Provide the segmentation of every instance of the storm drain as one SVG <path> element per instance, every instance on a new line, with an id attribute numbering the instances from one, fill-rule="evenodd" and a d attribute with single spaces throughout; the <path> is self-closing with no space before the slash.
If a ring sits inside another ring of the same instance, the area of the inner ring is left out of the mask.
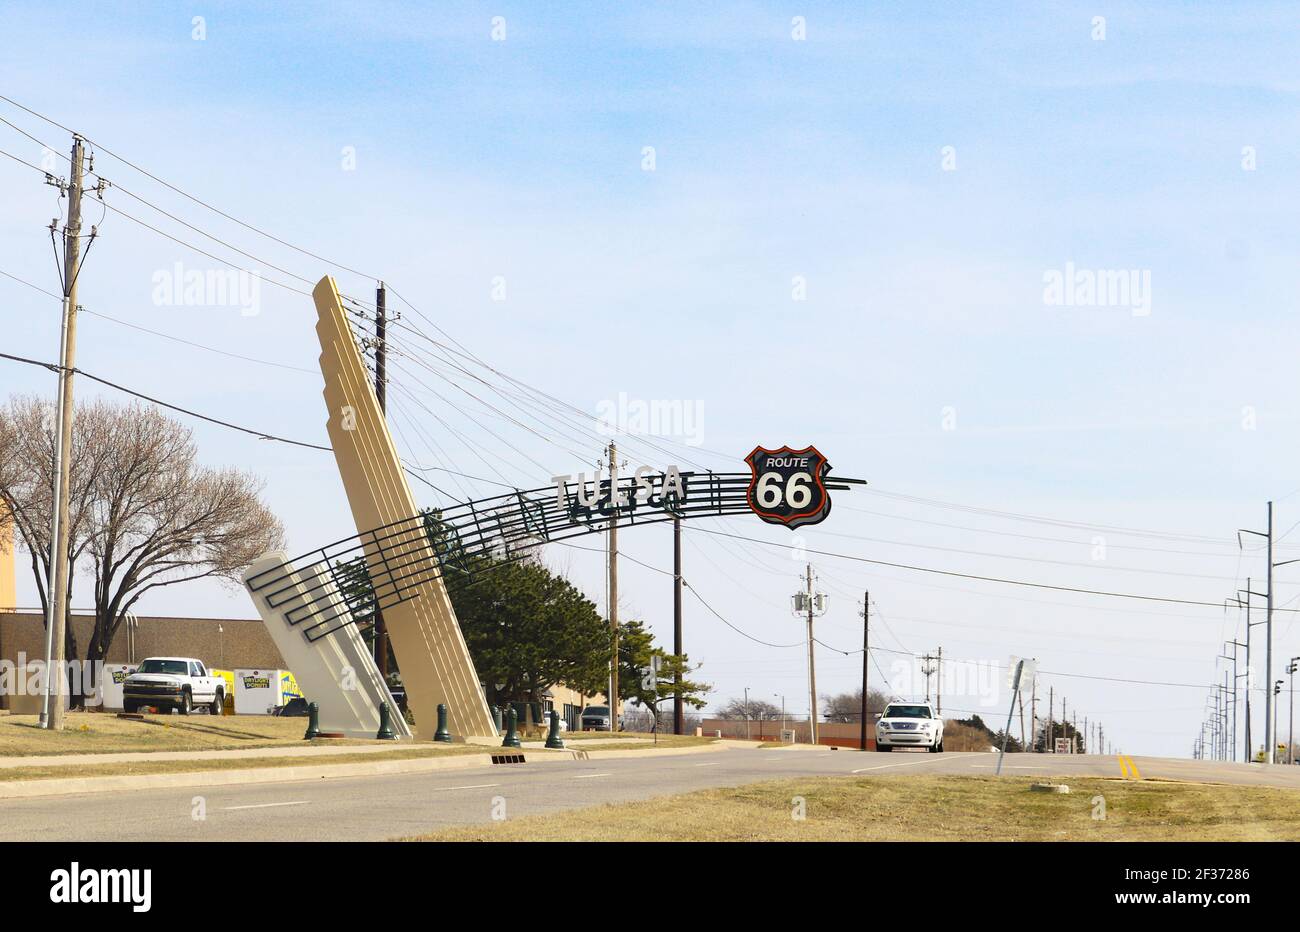
<path id="1" fill-rule="evenodd" d="M 526 763 L 523 753 L 517 754 L 491 754 L 491 760 L 492 764 L 507 764 Z"/>

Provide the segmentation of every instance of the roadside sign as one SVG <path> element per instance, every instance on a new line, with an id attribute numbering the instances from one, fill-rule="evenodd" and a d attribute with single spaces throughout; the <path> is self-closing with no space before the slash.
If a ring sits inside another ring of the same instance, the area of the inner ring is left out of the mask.
<path id="1" fill-rule="evenodd" d="M 1007 679 L 1008 687 L 1013 690 L 1024 688 L 1026 684 L 1031 683 L 1036 675 L 1037 667 L 1037 660 L 1033 658 L 1021 658 L 1011 654 L 1008 663 L 1008 672 Z M 1019 683 L 1015 679 L 1019 664 Z"/>
<path id="2" fill-rule="evenodd" d="M 650 665 L 642 668 L 642 687 L 644 690 L 651 691 L 655 690 L 658 684 L 659 673 L 661 666 L 661 659 L 660 655 L 652 655 Z"/>
<path id="3" fill-rule="evenodd" d="M 831 503 L 824 481 L 831 468 L 825 457 L 812 445 L 795 451 L 787 445 L 773 451 L 758 445 L 745 459 L 751 470 L 751 479 L 747 492 L 747 500 L 752 512 L 765 522 L 784 525 L 792 529 L 802 525 L 819 523 L 829 514 Z"/>

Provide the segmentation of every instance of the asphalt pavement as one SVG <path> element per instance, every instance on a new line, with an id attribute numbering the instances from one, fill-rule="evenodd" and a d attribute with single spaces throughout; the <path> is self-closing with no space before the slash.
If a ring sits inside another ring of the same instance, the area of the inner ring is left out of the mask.
<path id="1" fill-rule="evenodd" d="M 731 747 L 688 755 L 579 760 L 541 764 L 501 764 L 446 772 L 313 780 L 231 787 L 143 790 L 0 801 L 0 839 L 90 841 L 168 840 L 352 841 L 381 840 L 420 834 L 457 824 L 485 822 L 503 813 L 510 818 L 781 778 L 859 774 L 905 778 L 914 774 L 993 775 L 997 754 L 901 752 L 887 754 L 815 748 L 761 750 Z M 1093 776 L 1300 787 L 1300 768 L 1137 757 L 1020 754 L 1006 757 L 1003 773 L 1044 778 Z"/>

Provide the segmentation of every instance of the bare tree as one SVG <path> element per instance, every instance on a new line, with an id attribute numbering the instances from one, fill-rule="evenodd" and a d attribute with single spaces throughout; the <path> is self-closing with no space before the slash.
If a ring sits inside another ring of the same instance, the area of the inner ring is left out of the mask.
<path id="1" fill-rule="evenodd" d="M 70 559 L 88 565 L 94 581 L 94 627 L 83 659 L 92 662 L 104 659 L 124 617 L 147 591 L 207 577 L 234 581 L 245 566 L 267 551 L 284 545 L 280 523 L 259 498 L 261 484 L 250 475 L 233 469 L 214 469 L 198 465 L 191 431 L 150 405 L 115 406 L 101 400 L 79 406 L 74 424 Z M 23 546 L 32 556 L 32 569 L 44 605 L 50 559 L 49 520 L 53 481 L 53 406 L 34 398 L 14 398 L 0 414 L 0 496 L 13 513 Z M 66 655 L 69 660 L 80 657 L 71 624 L 67 630 Z"/>
<path id="2" fill-rule="evenodd" d="M 48 613 L 52 517 L 53 513 L 54 459 L 57 425 L 53 406 L 30 395 L 11 398 L 7 409 L 0 409 L 0 498 L 13 520 L 21 542 L 29 554 L 42 611 Z M 87 547 L 86 519 L 94 478 L 98 465 L 94 458 L 104 445 L 91 437 L 99 429 L 102 419 L 96 415 L 97 404 L 83 406 L 82 415 L 74 420 L 73 448 L 79 453 L 71 459 L 71 490 L 69 516 L 69 560 L 74 567 Z M 66 603 L 70 607 L 73 579 L 70 574 Z"/>
<path id="3" fill-rule="evenodd" d="M 747 701 L 742 697 L 736 697 L 728 700 L 719 710 L 714 713 L 713 717 L 726 720 L 757 720 L 778 721 L 783 718 L 782 706 L 757 698 L 752 698 Z"/>
<path id="4" fill-rule="evenodd" d="M 822 699 L 824 705 L 823 714 L 825 721 L 833 723 L 858 723 L 861 718 L 862 693 L 860 688 L 853 691 L 830 696 L 824 695 Z M 873 689 L 868 689 L 868 717 L 883 711 L 890 701 L 889 695 Z"/>

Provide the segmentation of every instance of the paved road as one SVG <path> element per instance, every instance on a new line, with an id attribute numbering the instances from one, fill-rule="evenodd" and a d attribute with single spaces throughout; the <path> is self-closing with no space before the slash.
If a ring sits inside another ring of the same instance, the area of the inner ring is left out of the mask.
<path id="1" fill-rule="evenodd" d="M 904 778 L 912 774 L 992 775 L 997 755 L 974 753 L 931 754 L 908 752 L 886 755 L 824 749 L 764 750 L 730 748 L 708 753 L 523 765 L 500 765 L 448 772 L 182 790 L 152 790 L 0 801 L 0 840 L 377 840 L 419 834 L 450 825 L 488 821 L 502 798 L 509 818 L 715 787 L 797 776 L 864 774 Z M 1100 776 L 1300 787 L 1300 767 L 1272 767 L 1152 758 L 1120 759 L 1113 756 L 1010 755 L 1003 773 L 1025 776 Z M 207 818 L 194 819 L 195 796 L 203 797 Z"/>

